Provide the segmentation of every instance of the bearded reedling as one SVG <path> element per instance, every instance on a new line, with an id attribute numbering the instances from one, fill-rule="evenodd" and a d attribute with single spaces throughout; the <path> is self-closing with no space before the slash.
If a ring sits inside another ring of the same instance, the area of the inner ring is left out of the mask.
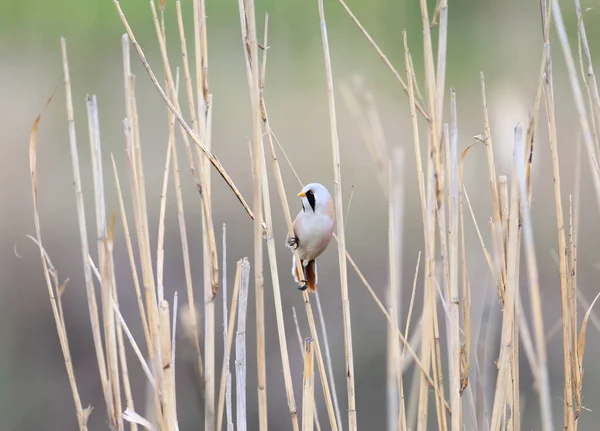
<path id="1" fill-rule="evenodd" d="M 298 280 L 296 260 L 293 256 L 292 273 L 296 282 L 302 284 L 298 289 L 315 292 L 318 280 L 316 258 L 322 254 L 329 244 L 333 234 L 334 218 L 334 207 L 332 197 L 326 188 L 318 183 L 312 183 L 305 186 L 298 195 L 301 199 L 302 210 L 296 217 L 293 223 L 294 236 L 290 237 L 288 232 L 285 245 L 293 251 L 297 250 L 304 270 L 305 280 Z"/>

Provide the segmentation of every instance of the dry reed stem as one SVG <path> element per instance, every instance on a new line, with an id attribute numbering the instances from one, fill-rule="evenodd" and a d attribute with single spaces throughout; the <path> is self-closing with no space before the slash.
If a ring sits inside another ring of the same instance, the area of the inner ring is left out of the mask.
<path id="1" fill-rule="evenodd" d="M 50 273 L 53 268 L 51 263 L 42 244 L 38 200 L 37 161 L 37 150 L 38 130 L 43 111 L 50 103 L 58 87 L 58 85 L 47 100 L 43 110 L 38 115 L 33 124 L 30 134 L 29 157 L 33 204 L 34 220 L 36 235 L 35 242 L 39 249 L 43 271 L 58 335 L 76 411 L 79 431 L 87 431 L 87 420 L 92 408 L 83 409 L 73 369 L 65 322 L 59 311 L 59 306 L 62 310 L 61 299 L 61 291 L 57 282 L 53 288 Z M 67 86 L 67 106 L 70 106 L 70 84 L 68 76 L 68 68 L 66 60 L 66 48 L 64 39 L 60 39 L 63 50 L 63 63 L 65 67 L 65 82 Z M 72 140 L 74 144 L 74 125 L 73 127 Z"/>
<path id="2" fill-rule="evenodd" d="M 147 320 L 140 289 L 137 269 L 134 256 L 130 232 L 125 209 L 124 202 L 116 165 L 113 154 L 111 152 L 111 159 L 116 190 L 119 203 L 119 210 L 120 212 L 127 250 L 134 286 L 135 293 L 139 311 L 140 313 L 146 343 L 147 347 L 151 344 Z"/>
<path id="3" fill-rule="evenodd" d="M 113 300 L 113 307 L 115 314 L 120 326 L 124 331 L 140 363 L 140 365 L 146 376 L 153 390 L 156 390 L 156 382 L 148 364 L 147 364 L 139 347 L 127 325 L 116 303 Z M 101 278 L 99 273 L 96 273 L 99 280 Z"/>
<path id="4" fill-rule="evenodd" d="M 281 294 L 276 253 L 276 247 L 273 233 L 270 195 L 267 175 L 264 145 L 261 137 L 261 153 L 256 156 L 261 158 L 262 180 L 262 188 L 265 220 L 267 234 L 266 238 L 273 289 L 273 293 L 280 351 L 283 369 L 284 381 L 289 410 L 291 417 L 293 430 L 297 431 L 299 429 L 297 408 L 294 394 L 285 329 L 282 306 Z M 263 97 L 265 82 L 267 55 L 268 50 L 266 47 L 263 51 L 259 83 L 259 93 L 260 111 L 265 129 L 269 127 L 268 122 L 263 114 L 264 101 Z M 268 43 L 268 15 L 266 15 L 264 27 L 263 46 L 267 47 Z M 246 64 L 250 65 L 250 59 L 246 56 L 247 60 Z M 245 52 L 249 55 L 252 53 L 246 50 Z M 249 75 L 252 71 L 248 69 Z M 241 33 L 244 34 L 244 28 Z"/>
<path id="5" fill-rule="evenodd" d="M 69 139 L 75 195 L 79 232 L 86 289 L 86 294 L 91 325 L 92 334 L 101 383 L 105 400 L 108 400 L 108 379 L 106 373 L 106 365 L 100 329 L 100 325 L 98 308 L 91 270 L 88 259 L 89 251 L 85 210 L 84 205 L 78 151 L 77 146 L 71 84 L 66 43 L 65 39 L 61 37 L 61 49 L 64 81 L 66 96 L 66 105 Z"/>
<path id="6" fill-rule="evenodd" d="M 304 365 L 305 357 L 304 352 L 303 341 L 298 321 L 296 310 L 294 306 L 292 306 L 292 311 L 296 332 L 299 349 Z M 321 429 L 318 417 L 317 409 L 316 406 L 313 410 L 314 421 L 314 425 L 316 425 L 317 431 L 321 431 Z"/>
<path id="7" fill-rule="evenodd" d="M 119 207 L 128 255 L 134 286 L 135 293 L 143 327 L 146 344 L 149 349 L 151 349 L 151 342 L 147 318 L 144 304 L 141 293 L 137 268 L 133 251 L 131 236 L 127 219 L 122 192 L 120 184 L 115 161 L 111 153 L 111 158 L 113 169 L 113 174 L 119 203 Z M 124 68 L 124 86 L 126 95 L 130 95 L 130 83 L 129 42 L 128 36 L 125 34 L 122 38 L 122 45 Z M 133 135 L 128 121 L 130 108 L 128 101 L 128 96 L 126 96 L 126 110 L 128 113 L 125 123 L 127 143 L 128 149 L 133 147 L 132 139 Z M 136 210 L 134 205 L 134 211 Z"/>
<path id="8" fill-rule="evenodd" d="M 564 223 L 558 153 L 558 146 L 554 105 L 554 95 L 552 69 L 552 59 L 550 49 L 549 33 L 545 31 L 543 40 L 546 60 L 544 88 L 544 96 L 549 130 L 552 159 L 558 242 L 561 300 L 563 340 L 564 395 L 564 425 L 566 430 L 570 431 L 574 429 L 572 379 L 570 364 L 569 317 L 567 274 L 568 269 L 566 253 L 566 242 L 564 228 Z M 554 9 L 554 17 L 556 22 L 556 9 L 558 5 L 549 0 L 547 8 L 542 0 L 542 15 L 545 19 L 544 28 L 549 25 L 551 11 Z M 581 116 L 582 128 L 584 124 L 584 118 Z M 547 11 L 548 18 L 545 17 Z"/>
<path id="9" fill-rule="evenodd" d="M 583 96 L 579 82 L 575 65 L 564 23 L 562 17 L 560 6 L 557 0 L 551 0 L 552 4 L 546 9 L 551 10 L 554 23 L 565 59 L 572 93 L 574 98 L 575 106 L 577 110 L 580 122 L 580 126 L 583 139 L 588 154 L 587 158 L 590 164 L 591 174 L 599 212 L 600 210 L 600 172 L 598 171 L 599 163 L 598 157 L 592 135 L 587 112 Z M 548 52 L 549 50 L 549 42 L 544 38 L 544 45 L 548 44 Z M 549 51 L 546 58 L 551 62 Z"/>
<path id="10" fill-rule="evenodd" d="M 175 389 L 174 372 L 172 360 L 172 348 L 170 332 L 170 316 L 168 302 L 163 300 L 160 305 L 159 314 L 161 335 L 161 365 L 163 372 L 163 380 L 161 396 L 161 405 L 164 417 L 165 431 L 174 431 L 178 429 L 177 424 L 175 404 Z"/>
<path id="11" fill-rule="evenodd" d="M 438 88 L 436 106 L 436 117 L 441 125 L 441 120 L 443 117 L 444 93 L 445 85 L 446 63 L 447 38 L 448 16 L 448 0 L 438 0 L 438 6 L 435 13 L 439 13 L 440 20 L 439 24 L 438 41 L 438 47 L 437 68 L 436 79 L 437 77 L 436 88 Z"/>
<path id="12" fill-rule="evenodd" d="M 305 290 L 303 293 L 303 300 L 312 337 L 315 343 L 315 349 L 319 373 L 331 428 L 334 431 L 338 431 L 338 426 L 336 422 L 335 413 L 321 350 L 313 314 L 308 294 Z M 270 130 L 269 119 L 266 107 L 263 100 L 262 109 L 263 119 L 267 133 L 267 139 L 269 147 L 271 163 L 274 174 L 279 196 L 284 214 L 289 235 L 293 235 L 293 231 L 292 220 L 279 163 L 276 156 L 273 138 L 273 134 Z M 299 280 L 304 279 L 303 270 L 297 250 L 295 250 L 293 255 L 296 260 L 299 278 Z M 289 164 L 289 159 L 286 158 Z"/>
<path id="13" fill-rule="evenodd" d="M 388 303 L 392 320 L 388 328 L 388 343 L 387 347 L 388 369 L 387 391 L 388 411 L 388 427 L 389 431 L 398 429 L 406 430 L 406 422 L 404 400 L 400 398 L 403 393 L 401 355 L 396 331 L 398 327 L 399 313 L 401 305 L 401 297 L 400 293 L 402 276 L 401 266 L 402 258 L 402 239 L 404 183 L 402 177 L 399 173 L 404 171 L 404 158 L 401 150 L 395 150 L 393 162 L 389 163 L 388 174 L 389 193 L 388 217 L 389 280 Z"/>
<path id="14" fill-rule="evenodd" d="M 493 215 L 493 234 L 492 238 L 500 247 L 499 251 L 495 249 L 495 261 L 500 263 L 499 271 L 495 276 L 499 283 L 498 288 L 500 298 L 502 305 L 504 302 L 504 293 L 506 282 L 506 264 L 502 262 L 502 257 L 506 253 L 504 241 L 500 239 L 502 234 L 499 197 L 499 190 L 497 184 L 496 170 L 494 157 L 493 146 L 487 102 L 484 74 L 480 71 L 481 92 L 484 117 L 484 142 L 486 149 L 489 177 L 489 184 L 491 192 Z"/>
<path id="15" fill-rule="evenodd" d="M 391 63 L 387 57 L 372 38 L 357 18 L 352 12 L 344 1 L 345 0 L 338 0 L 341 5 L 361 32 L 366 38 L 371 46 L 372 46 L 402 87 L 403 91 L 408 95 L 408 87 L 398 72 Z M 422 101 L 418 101 L 416 104 L 417 109 L 429 123 L 431 122 L 431 118 L 424 107 Z"/>
<path id="16" fill-rule="evenodd" d="M 449 270 L 449 284 L 448 301 L 450 312 L 448 320 L 450 329 L 447 333 L 449 340 L 449 364 L 450 378 L 449 385 L 452 414 L 451 429 L 460 431 L 462 422 L 462 407 L 461 396 L 463 389 L 461 381 L 461 341 L 459 287 L 459 250 L 458 246 L 459 226 L 459 189 L 458 166 L 458 135 L 456 97 L 455 91 L 451 88 L 451 134 L 448 142 L 450 156 L 447 162 L 450 179 L 449 202 L 449 260 L 448 264 Z M 447 5 L 442 0 L 440 24 L 443 24 L 447 19 Z M 466 350 L 471 347 L 467 343 Z M 465 331 L 470 330 L 465 325 Z M 463 291 L 463 302 L 465 295 Z M 438 69 L 438 78 L 440 73 Z"/>
<path id="17" fill-rule="evenodd" d="M 323 340 L 325 353 L 325 358 L 329 379 L 331 386 L 332 397 L 334 406 L 337 423 L 341 424 L 342 422 L 341 416 L 333 372 L 333 368 L 327 332 L 324 316 L 321 304 L 319 292 L 315 291 L 315 296 L 321 332 L 323 336 Z"/>
<path id="18" fill-rule="evenodd" d="M 302 417 L 302 431 L 314 431 L 314 358 L 314 341 L 309 337 L 305 339 L 304 346 L 304 371 L 303 376 Z"/>
<path id="19" fill-rule="evenodd" d="M 428 107 L 430 114 L 432 120 L 428 123 L 430 135 L 430 144 L 433 150 L 434 165 L 435 171 L 434 175 L 435 185 L 435 196 L 438 209 L 440 205 L 442 197 L 442 188 L 443 172 L 441 166 L 441 154 L 440 145 L 442 133 L 441 126 L 441 117 L 438 117 L 437 112 L 438 100 L 443 96 L 438 96 L 438 92 L 444 92 L 444 88 L 437 88 L 435 71 L 434 67 L 433 52 L 426 0 L 420 0 L 422 24 L 423 26 L 423 44 L 425 64 L 426 87 L 426 91 L 428 102 Z"/>
<path id="20" fill-rule="evenodd" d="M 238 305 L 238 324 L 236 338 L 236 395 L 237 431 L 246 431 L 247 427 L 246 404 L 246 339 L 246 332 L 247 302 L 250 277 L 250 264 L 245 257 L 241 264 L 241 277 Z"/>
<path id="21" fill-rule="evenodd" d="M 289 225 L 287 229 L 291 229 L 291 217 L 287 200 L 283 187 L 281 173 L 273 145 L 274 133 L 270 130 L 268 118 L 265 107 L 263 105 L 263 114 L 267 130 L 267 136 L 271 151 L 271 158 L 276 176 L 280 198 L 285 199 L 284 212 L 285 218 Z M 410 358 L 414 361 L 421 373 L 423 373 L 427 382 L 435 392 L 439 394 L 439 390 L 432 379 L 425 370 L 425 368 L 415 351 L 411 346 L 420 343 L 420 332 L 416 332 L 410 342 L 399 329 L 397 329 L 398 337 L 403 344 L 404 348 L 409 352 Z M 391 322 L 391 318 L 384 306 L 348 251 L 346 249 L 346 258 L 352 267 L 374 301 L 388 322 Z M 301 186 L 303 185 L 294 168 L 281 145 L 277 142 L 290 168 Z M 446 401 L 444 406 L 449 413 L 450 407 Z M 317 358 L 320 350 L 317 339 Z M 338 238 L 334 231 L 333 237 L 337 242 Z M 420 151 L 417 157 L 417 161 L 420 162 Z M 305 306 L 310 304 L 305 298 Z M 406 363 L 403 368 L 408 367 L 409 363 Z M 296 255 L 295 258 L 300 259 Z M 415 113 L 414 118 L 417 118 Z"/>
<path id="22" fill-rule="evenodd" d="M 512 370 L 515 365 L 513 351 L 519 339 L 514 339 L 515 315 L 515 305 L 518 294 L 518 255 L 520 235 L 519 218 L 519 202 L 516 163 L 517 158 L 524 155 L 517 153 L 515 144 L 513 171 L 513 178 L 512 182 L 508 236 L 509 236 L 506 260 L 507 264 L 507 283 L 505 293 L 505 299 L 503 311 L 501 346 L 498 361 L 499 372 L 498 372 L 491 423 L 491 430 L 499 430 L 502 422 L 506 420 L 505 415 L 510 408 L 510 416 L 512 424 L 514 416 L 514 410 L 520 407 L 512 402 Z M 519 142 L 522 138 L 522 130 L 519 124 L 515 129 L 515 142 Z"/>
<path id="23" fill-rule="evenodd" d="M 205 428 L 213 430 L 215 426 L 215 307 L 214 299 L 218 291 L 219 279 L 218 260 L 216 242 L 212 217 L 211 180 L 210 164 L 207 158 L 202 156 L 200 149 L 197 146 L 196 150 L 202 189 L 201 193 L 202 203 L 203 267 L 204 271 L 205 331 L 205 359 L 206 363 L 205 384 Z M 194 37 L 196 72 L 197 118 L 199 136 L 204 142 L 208 150 L 212 150 L 212 95 L 209 90 L 208 77 L 208 44 L 206 20 L 206 5 L 204 0 L 194 1 Z M 188 103 L 193 106 L 193 93 L 188 92 Z M 185 64 L 188 60 L 187 56 L 183 58 Z"/>
<path id="24" fill-rule="evenodd" d="M 228 302 L 227 268 L 226 225 L 224 222 L 222 228 L 222 275 L 223 273 L 221 288 L 222 293 L 223 325 L 223 342 L 224 350 L 223 361 L 225 365 L 224 369 L 226 377 L 225 388 L 225 398 L 227 417 L 227 431 L 234 431 L 232 407 L 231 388 L 230 353 L 230 341 L 228 323 L 227 301 Z M 235 283 L 237 283 L 236 291 L 239 286 L 239 278 L 240 264 L 237 268 Z M 220 430 L 219 426 L 216 430 Z"/>
<path id="25" fill-rule="evenodd" d="M 354 361 L 351 326 L 350 305 L 348 296 L 347 263 L 345 256 L 346 252 L 342 194 L 342 188 L 340 152 L 337 127 L 337 121 L 335 107 L 334 88 L 328 37 L 323 4 L 323 0 L 317 0 L 318 4 L 327 83 L 328 102 L 329 110 L 331 140 L 333 155 L 334 188 L 336 216 L 336 227 L 338 239 L 338 258 L 340 270 L 341 300 L 342 299 L 346 365 L 346 374 L 348 398 L 348 422 L 349 430 L 353 431 L 357 430 L 357 422 L 355 400 Z"/>
<path id="26" fill-rule="evenodd" d="M 552 410 L 550 385 L 548 372 L 546 346 L 544 334 L 543 318 L 537 263 L 535 252 L 533 234 L 533 227 L 527 189 L 525 163 L 525 148 L 520 148 L 524 142 L 518 141 L 519 147 L 516 152 L 520 156 L 516 157 L 521 208 L 523 220 L 523 231 L 526 253 L 531 304 L 531 313 L 533 317 L 534 333 L 536 348 L 536 375 L 539 385 L 538 390 L 540 401 L 540 414 L 543 430 L 548 431 L 553 430 L 552 419 Z"/>
<path id="27" fill-rule="evenodd" d="M 218 402 L 217 419 L 217 430 L 220 431 L 222 429 L 223 411 L 225 402 L 227 386 L 227 375 L 230 361 L 233 337 L 234 335 L 234 325 L 236 320 L 236 316 L 238 308 L 239 290 L 241 282 L 242 261 L 240 260 L 237 264 L 229 316 L 227 331 L 226 354 L 223 359 L 221 374 L 220 387 Z M 226 303 L 224 303 L 224 307 L 226 307 Z"/>
<path id="28" fill-rule="evenodd" d="M 582 76 L 587 91 L 590 108 L 593 113 L 590 118 L 596 151 L 596 157 L 600 159 L 600 146 L 597 128 L 600 124 L 600 98 L 592 60 L 583 19 L 580 2 L 579 0 L 574 0 L 575 9 L 578 23 L 579 43 L 579 53 Z M 584 70 L 581 52 L 581 47 L 585 55 L 587 70 Z M 589 82 L 585 81 L 587 76 Z"/>
<path id="29" fill-rule="evenodd" d="M 168 110 L 167 114 L 168 122 L 168 135 L 167 148 L 165 160 L 165 166 L 163 176 L 163 184 L 161 193 L 160 204 L 156 255 L 158 299 L 161 303 L 164 298 L 163 273 L 164 271 L 164 240 L 165 222 L 166 206 L 168 190 L 168 184 L 171 156 L 171 148 L 174 144 L 175 139 L 174 132 L 174 116 Z M 164 16 L 162 16 L 162 28 L 163 34 L 165 33 L 164 22 Z M 176 82 L 176 91 L 178 91 L 179 77 L 177 73 Z"/>
<path id="30" fill-rule="evenodd" d="M 100 130 L 97 99 L 95 95 L 90 97 L 89 94 L 86 98 L 91 159 L 94 189 L 96 224 L 96 233 L 100 272 L 102 276 L 101 285 L 101 298 L 104 332 L 104 340 L 106 348 L 108 373 L 109 393 L 108 413 L 110 426 L 114 429 L 123 430 L 123 421 L 121 415 L 120 379 L 118 368 L 118 351 L 116 337 L 114 314 L 111 302 L 116 288 L 113 283 L 114 279 L 114 267 L 109 244 L 112 240 L 108 230 L 104 196 L 104 192 Z"/>
<path id="31" fill-rule="evenodd" d="M 258 45 L 254 4 L 254 0 L 246 0 L 244 7 L 246 21 L 240 23 L 242 27 L 246 25 L 246 34 L 242 28 L 242 33 L 245 37 L 242 41 L 250 55 L 247 64 L 251 65 L 247 71 L 252 111 L 253 143 L 253 152 L 255 156 L 253 162 L 253 195 L 254 227 L 254 272 L 256 319 L 257 371 L 257 381 L 259 420 L 259 430 L 264 431 L 268 430 L 266 374 L 265 334 L 264 309 L 263 249 L 263 231 L 262 227 L 263 213 L 263 177 L 266 172 L 263 168 L 263 150 L 261 121 L 259 64 L 258 59 Z"/>
<path id="32" fill-rule="evenodd" d="M 254 214 L 224 168 L 218 160 L 206 146 L 202 139 L 194 132 L 183 118 L 179 110 L 175 107 L 174 102 L 170 100 L 158 81 L 132 31 L 128 21 L 125 16 L 117 0 L 112 0 L 115 7 L 130 39 L 152 83 L 161 97 L 173 113 L 183 129 L 186 135 L 190 137 L 194 143 L 204 154 L 219 173 L 228 186 L 232 191 L 251 219 L 254 219 Z"/>
<path id="33" fill-rule="evenodd" d="M 205 318 L 204 330 L 205 354 L 204 380 L 205 428 L 214 429 L 214 346 L 215 342 L 214 319 L 214 297 L 218 290 L 218 263 L 216 253 L 216 243 L 212 224 L 210 194 L 210 184 L 207 170 L 201 164 L 199 178 L 197 177 L 193 158 L 187 135 L 182 133 L 190 167 L 195 180 L 197 189 L 201 193 L 202 211 L 203 253 Z M 165 36 L 160 30 L 154 3 L 152 0 L 150 3 L 158 39 L 166 74 L 167 87 L 172 96 L 174 105 L 181 112 L 177 93 L 174 88 L 174 83 L 167 54 Z M 200 137 L 210 151 L 210 112 L 209 106 L 205 117 L 201 118 Z M 192 311 L 192 320 L 196 316 L 192 301 L 189 306 Z"/>

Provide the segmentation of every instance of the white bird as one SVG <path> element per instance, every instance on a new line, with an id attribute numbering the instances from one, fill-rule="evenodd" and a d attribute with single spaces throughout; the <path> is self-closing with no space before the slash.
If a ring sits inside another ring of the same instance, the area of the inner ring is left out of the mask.
<path id="1" fill-rule="evenodd" d="M 293 223 L 294 236 L 287 235 L 286 246 L 293 251 L 297 249 L 304 271 L 304 280 L 299 280 L 297 272 L 296 260 L 293 256 L 292 273 L 295 281 L 301 285 L 300 290 L 316 291 L 317 279 L 317 269 L 316 258 L 321 255 L 328 245 L 333 234 L 334 218 L 334 207 L 332 198 L 328 190 L 322 185 L 318 183 L 312 183 L 305 186 L 298 195 L 301 199 L 302 209 L 296 217 Z"/>

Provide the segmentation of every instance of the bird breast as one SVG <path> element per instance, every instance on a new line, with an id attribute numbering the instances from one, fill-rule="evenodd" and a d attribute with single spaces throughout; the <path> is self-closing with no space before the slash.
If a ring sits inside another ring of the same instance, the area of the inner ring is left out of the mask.
<path id="1" fill-rule="evenodd" d="M 304 212 L 299 215 L 295 228 L 299 243 L 298 251 L 302 260 L 309 260 L 314 259 L 320 255 L 326 248 L 330 242 L 333 230 L 333 219 L 325 215 L 312 213 L 308 213 Z"/>

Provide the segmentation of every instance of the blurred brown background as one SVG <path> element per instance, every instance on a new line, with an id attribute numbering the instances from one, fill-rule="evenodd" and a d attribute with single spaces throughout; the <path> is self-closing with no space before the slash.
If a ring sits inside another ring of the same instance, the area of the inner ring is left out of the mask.
<path id="1" fill-rule="evenodd" d="M 110 0 L 41 2 L 0 2 L 0 413 L 2 430 L 74 430 L 78 427 L 37 250 L 25 235 L 34 233 L 28 161 L 29 129 L 61 76 L 59 36 L 67 38 L 88 226 L 93 226 L 92 183 L 85 102 L 86 93 L 98 95 L 108 212 L 118 208 L 109 157 L 113 152 L 121 175 L 125 176 L 121 40 L 124 29 Z M 518 120 L 526 124 L 535 94 L 541 56 L 541 27 L 538 1 L 450 0 L 449 5 L 447 87 L 457 89 L 460 152 L 483 130 L 478 71 L 485 72 L 498 173 L 510 175 L 514 127 Z M 325 80 L 316 1 L 268 0 L 256 2 L 260 35 L 265 11 L 270 14 L 268 67 L 266 95 L 272 126 L 305 183 L 318 180 L 332 190 L 332 168 Z M 90 420 L 90 430 L 107 429 L 85 297 L 62 86 L 41 121 L 38 149 L 39 191 L 43 240 L 61 279 L 70 278 L 64 301 L 73 361 L 83 404 L 96 406 Z M 418 251 L 424 249 L 407 96 L 336 1 L 325 1 L 336 84 L 360 75 L 374 95 L 390 149 L 403 147 L 406 158 L 402 280 L 404 320 Z M 247 199 L 251 203 L 251 168 L 247 140 L 251 135 L 249 102 L 236 2 L 207 1 L 210 82 L 214 100 L 213 150 Z M 337 97 L 345 204 L 355 186 L 347 227 L 347 247 L 382 300 L 387 280 L 387 199 L 378 183 L 375 168 L 339 91 Z M 359 427 L 380 430 L 385 426 L 385 321 L 353 271 L 349 269 Z M 556 248 L 555 215 L 545 115 L 543 108 L 535 150 L 533 213 L 546 327 L 549 331 L 560 317 L 558 268 L 551 254 Z M 404 70 L 402 30 L 406 28 L 420 86 L 424 91 L 421 24 L 418 1 L 348 0 L 349 5 L 402 75 Z M 166 110 L 134 53 L 132 62 L 136 76 L 151 233 L 155 247 L 160 193 L 167 140 Z M 561 172 L 565 205 L 574 189 L 578 121 L 561 51 L 553 29 L 552 35 Z M 336 246 L 333 242 L 319 263 L 320 292 L 329 333 L 339 400 L 345 422 L 344 348 Z M 302 365 L 292 320 L 292 305 L 298 310 L 304 336 L 309 334 L 301 298 L 290 275 L 290 252 L 284 248 L 285 226 L 279 203 L 271 183 L 278 258 L 296 397 L 300 406 Z M 598 293 L 598 214 L 587 163 L 582 163 L 579 275 L 581 292 L 590 300 Z M 252 223 L 227 187 L 213 175 L 214 226 L 228 225 L 229 278 L 232 282 L 236 260 L 247 255 L 252 262 Z M 269 275 L 266 270 L 267 362 L 270 427 L 276 431 L 290 428 L 284 391 Z M 197 429 L 203 407 L 188 366 L 191 350 L 182 336 L 178 345 L 178 405 L 181 430 Z M 487 222 L 491 213 L 484 149 L 476 146 L 469 154 L 465 167 L 466 186 L 489 248 Z M 185 287 L 174 196 L 171 182 L 165 242 L 165 288 L 169 299 L 176 289 L 185 302 Z M 484 293 L 495 294 L 470 217 L 465 215 L 474 325 L 480 325 Z M 200 204 L 188 169 L 181 168 L 197 304 L 202 304 Z M 595 429 L 600 391 L 598 331 L 590 325 L 585 360 L 584 406 L 591 409 L 580 416 L 580 430 Z M 147 1 L 122 1 L 123 8 L 155 72 L 162 77 L 162 66 Z M 137 338 L 142 336 L 120 222 L 114 252 L 123 311 Z M 523 429 L 540 429 L 538 403 L 527 362 L 522 354 L 521 379 Z M 557 428 L 562 422 L 562 344 L 558 335 L 549 342 L 549 363 Z M 248 393 L 250 429 L 256 421 L 253 295 L 251 290 L 248 322 Z M 167 1 L 167 28 L 172 64 L 181 64 L 174 1 Z M 600 56 L 600 11 L 592 8 L 584 15 L 593 58 Z M 128 352 L 137 406 L 144 402 L 145 378 L 132 354 Z M 577 54 L 575 13 L 572 1 L 560 1 L 573 49 Z M 294 214 L 300 208 L 295 196 L 300 187 L 285 164 L 283 171 Z M 192 5 L 182 0 L 190 49 L 192 38 Z M 221 302 L 217 302 L 217 365 L 221 355 Z M 493 301 L 489 321 L 498 332 L 498 301 Z M 598 0 L 585 0 L 582 8 L 598 7 Z M 322 407 L 321 389 L 317 383 L 315 394 Z M 526 291 L 526 271 L 522 269 L 522 291 Z M 326 429 L 325 411 L 321 409 L 321 422 Z M 485 394 L 491 407 L 492 392 Z"/>

